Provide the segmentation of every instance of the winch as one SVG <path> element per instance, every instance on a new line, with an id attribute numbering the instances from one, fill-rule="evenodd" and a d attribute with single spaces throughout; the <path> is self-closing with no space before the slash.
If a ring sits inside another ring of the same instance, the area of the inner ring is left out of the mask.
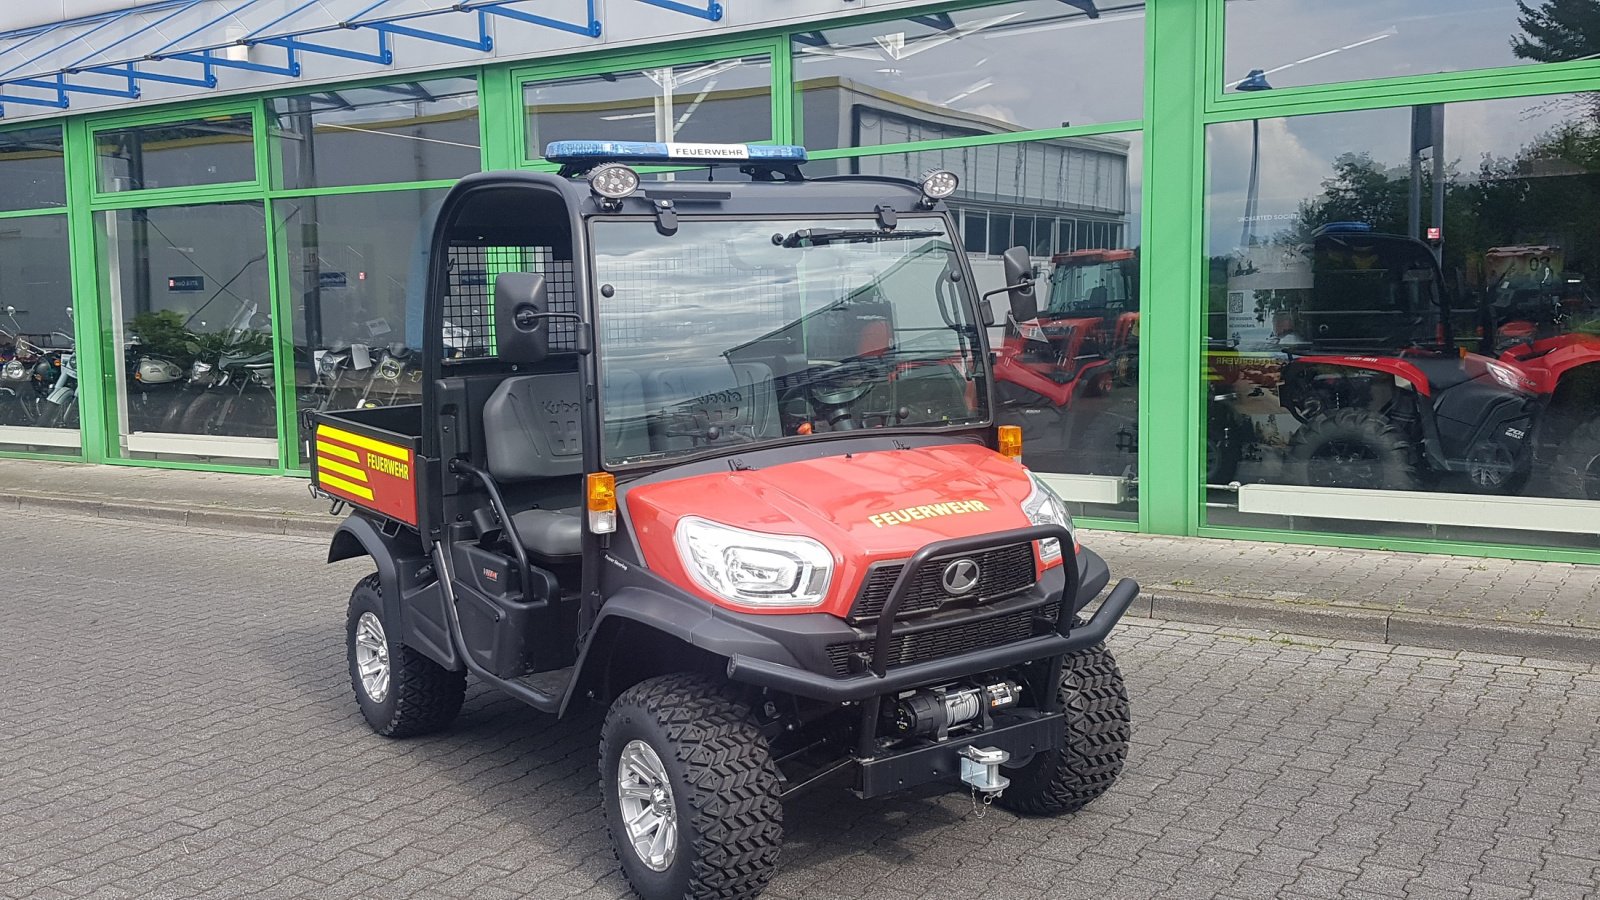
<path id="1" fill-rule="evenodd" d="M 941 741 L 946 739 L 951 728 L 971 722 L 991 713 L 1016 706 L 1021 701 L 1022 687 L 1014 681 L 1001 681 L 989 685 L 951 686 L 921 691 L 899 698 L 892 707 L 892 729 L 900 737 L 932 737 Z"/>

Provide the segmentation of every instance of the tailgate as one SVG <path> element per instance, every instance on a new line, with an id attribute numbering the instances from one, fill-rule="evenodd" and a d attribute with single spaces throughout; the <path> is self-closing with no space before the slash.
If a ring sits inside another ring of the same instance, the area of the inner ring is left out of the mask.
<path id="1" fill-rule="evenodd" d="M 328 495 L 414 527 L 418 524 L 415 462 L 418 448 L 416 438 L 369 425 L 339 414 L 317 414 L 314 419 L 312 470 L 314 484 Z"/>

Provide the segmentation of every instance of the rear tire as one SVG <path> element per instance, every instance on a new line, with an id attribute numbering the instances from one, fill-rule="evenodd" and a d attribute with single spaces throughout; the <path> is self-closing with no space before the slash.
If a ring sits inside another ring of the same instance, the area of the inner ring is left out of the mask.
<path id="1" fill-rule="evenodd" d="M 1012 782 L 994 803 L 1021 815 L 1052 816 L 1076 812 L 1106 792 L 1123 771 L 1131 735 L 1131 712 L 1123 678 L 1112 654 L 1103 644 L 1072 654 L 1065 658 L 1059 690 L 1060 707 L 1066 716 L 1066 740 L 1061 747 L 1038 752 L 1029 763 L 1014 769 L 1001 770 Z"/>
<path id="2" fill-rule="evenodd" d="M 1389 490 L 1418 490 L 1424 485 L 1416 460 L 1416 449 L 1403 432 L 1385 417 L 1366 410 L 1343 408 L 1313 418 L 1294 433 L 1289 445 L 1290 469 L 1292 482 L 1309 486 Z"/>
<path id="3" fill-rule="evenodd" d="M 443 730 L 456 718 L 464 700 L 465 672 L 451 671 L 394 638 L 396 625 L 385 618 L 379 576 L 375 573 L 361 580 L 352 592 L 347 619 L 347 658 L 353 688 L 367 723 L 381 736 L 401 738 Z M 378 678 L 379 667 L 386 677 Z"/>
<path id="4" fill-rule="evenodd" d="M 1560 490 L 1564 495 L 1579 499 L 1600 500 L 1600 417 L 1576 427 L 1561 444 L 1556 458 L 1555 475 Z"/>
<path id="5" fill-rule="evenodd" d="M 644 900 L 731 900 L 755 897 L 766 887 L 776 869 L 783 831 L 777 772 L 750 707 L 736 696 L 726 682 L 698 674 L 674 674 L 645 680 L 624 692 L 612 705 L 603 724 L 599 756 L 605 814 L 615 853 L 632 888 Z M 630 834 L 628 819 L 634 818 L 644 833 Z M 664 839 L 657 850 L 648 845 L 659 834 Z M 645 849 L 636 849 L 635 840 L 647 842 Z"/>

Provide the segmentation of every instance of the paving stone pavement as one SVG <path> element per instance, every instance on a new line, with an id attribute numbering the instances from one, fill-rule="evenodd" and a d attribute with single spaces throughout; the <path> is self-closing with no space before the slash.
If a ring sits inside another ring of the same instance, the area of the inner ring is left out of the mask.
<path id="1" fill-rule="evenodd" d="M 1600 566 L 1194 538 L 1180 538 L 1101 531 L 1085 532 L 1085 542 L 1107 559 L 1114 571 L 1134 573 L 1146 588 L 1269 600 L 1308 606 L 1339 606 L 1540 625 L 1574 625 L 1600 629 Z"/>
<path id="2" fill-rule="evenodd" d="M 598 811 L 595 714 L 558 723 L 474 686 L 458 726 L 442 735 L 393 743 L 370 733 L 351 699 L 342 649 L 343 599 L 364 570 L 358 562 L 322 567 L 320 540 L 34 515 L 0 520 L 0 542 L 9 550 L 0 700 L 0 898 L 595 898 L 624 896 Z M 868 803 L 828 790 L 789 804 L 783 869 L 767 895 L 774 898 L 1507 897 L 1592 898 L 1600 888 L 1600 671 L 1587 665 L 1374 645 L 1142 621 L 1122 627 L 1112 639 L 1134 697 L 1135 741 L 1126 775 L 1102 800 L 1070 819 L 1020 819 L 996 808 L 979 820 L 967 796 L 933 790 Z"/>

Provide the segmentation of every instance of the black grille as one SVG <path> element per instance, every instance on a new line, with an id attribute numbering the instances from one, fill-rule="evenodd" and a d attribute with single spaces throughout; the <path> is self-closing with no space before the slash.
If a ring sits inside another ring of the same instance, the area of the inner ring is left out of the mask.
<path id="1" fill-rule="evenodd" d="M 936 659 L 1017 642 L 1047 631 L 1050 626 L 1041 623 L 1055 623 L 1060 603 L 1051 603 L 1044 606 L 995 616 L 978 621 L 911 634 L 897 635 L 891 639 L 886 666 L 890 667 Z M 830 645 L 827 649 L 828 661 L 836 675 L 849 675 L 849 657 L 854 652 L 872 653 L 872 642 L 851 642 Z"/>
<path id="2" fill-rule="evenodd" d="M 1021 543 L 970 554 L 953 554 L 932 559 L 920 569 L 898 611 L 898 616 L 929 612 L 953 598 L 942 588 L 941 579 L 945 564 L 956 559 L 971 558 L 978 564 L 980 571 L 979 585 L 975 591 L 963 598 L 981 603 L 1001 599 L 1026 589 L 1036 582 L 1036 573 L 1032 543 Z M 896 563 L 874 566 L 847 619 L 855 625 L 876 619 L 882 611 L 894 584 L 905 566 Z"/>

